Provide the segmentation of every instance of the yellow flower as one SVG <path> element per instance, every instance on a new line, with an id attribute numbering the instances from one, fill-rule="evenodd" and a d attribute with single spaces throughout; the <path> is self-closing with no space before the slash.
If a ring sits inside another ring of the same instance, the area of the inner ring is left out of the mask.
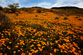
<path id="1" fill-rule="evenodd" d="M 62 48 L 61 50 L 61 54 L 63 52 Z"/>
<path id="2" fill-rule="evenodd" d="M 39 48 L 40 51 L 44 50 L 40 48 Z"/>
<path id="3" fill-rule="evenodd" d="M 7 48 L 10 50 L 12 48 Z"/>
<path id="4" fill-rule="evenodd" d="M 15 48 L 18 48 L 20 46 L 16 45 Z"/>
<path id="5" fill-rule="evenodd" d="M 51 43 L 50 41 L 50 45 L 53 45 L 55 43 Z"/>
<path id="6" fill-rule="evenodd" d="M 34 49 L 29 50 L 33 52 L 34 52 Z"/>
<path id="7" fill-rule="evenodd" d="M 29 55 L 32 55 L 32 53 L 29 53 Z"/>
<path id="8" fill-rule="evenodd" d="M 54 49 L 55 54 L 56 53 L 56 49 Z"/>
<path id="9" fill-rule="evenodd" d="M 31 41 L 34 41 L 32 38 Z"/>
<path id="10" fill-rule="evenodd" d="M 81 53 L 81 51 L 77 51 L 80 53 Z"/>
<path id="11" fill-rule="evenodd" d="M 55 43 L 58 43 L 58 41 L 55 41 Z"/>
<path id="12" fill-rule="evenodd" d="M 41 43 L 42 45 L 46 45 L 46 43 L 42 41 Z"/>
<path id="13" fill-rule="evenodd" d="M 10 51 L 10 47 L 8 46 L 7 47 Z"/>
<path id="14" fill-rule="evenodd" d="M 20 54 L 23 55 L 27 55 L 24 53 Z"/>
<path id="15" fill-rule="evenodd" d="M 14 55 L 16 52 L 17 51 L 13 51 Z"/>
<path id="16" fill-rule="evenodd" d="M 36 29 L 33 29 L 33 32 L 36 32 Z"/>
<path id="17" fill-rule="evenodd" d="M 67 51 L 63 51 L 66 53 L 67 53 Z"/>
<path id="18" fill-rule="evenodd" d="M 0 55 L 3 55 L 3 53 L 0 53 Z"/>
<path id="19" fill-rule="evenodd" d="M 35 53 L 39 52 L 37 51 L 39 50 L 35 50 Z"/>
<path id="20" fill-rule="evenodd" d="M 51 52 L 50 55 L 53 55 Z"/>
<path id="21" fill-rule="evenodd" d="M 30 47 L 34 47 L 33 43 Z"/>
<path id="22" fill-rule="evenodd" d="M 16 43 L 19 45 L 21 43 Z"/>
<path id="23" fill-rule="evenodd" d="M 36 49 L 36 47 L 33 48 Z"/>
<path id="24" fill-rule="evenodd" d="M 42 46 L 43 49 L 45 46 Z"/>
<path id="25" fill-rule="evenodd" d="M 2 50 L 4 48 L 0 48 Z"/>
<path id="26" fill-rule="evenodd" d="M 38 44 L 36 45 L 39 47 L 42 45 Z"/>
<path id="27" fill-rule="evenodd" d="M 20 52 L 20 50 L 17 51 Z"/>
<path id="28" fill-rule="evenodd" d="M 9 42 L 10 45 L 12 42 Z"/>
<path id="29" fill-rule="evenodd" d="M 22 44 L 25 45 L 25 43 Z"/>

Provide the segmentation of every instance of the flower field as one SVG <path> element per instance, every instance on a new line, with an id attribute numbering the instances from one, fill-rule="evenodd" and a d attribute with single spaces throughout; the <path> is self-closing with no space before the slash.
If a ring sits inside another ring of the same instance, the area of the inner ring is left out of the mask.
<path id="1" fill-rule="evenodd" d="M 11 19 L 12 23 L 13 21 L 12 27 L 8 29 L 0 30 L 0 55 L 82 55 L 83 53 L 83 26 L 82 21 L 83 23 L 83 17 L 78 17 L 82 19 L 81 21 L 73 17 L 76 17 L 74 16 L 68 16 L 70 17 L 63 16 L 59 16 L 50 12 L 46 13 L 35 13 L 29 14 L 25 12 L 21 14 L 20 13 L 17 17 L 15 14 L 7 14 Z M 16 20 L 15 18 L 16 16 Z"/>

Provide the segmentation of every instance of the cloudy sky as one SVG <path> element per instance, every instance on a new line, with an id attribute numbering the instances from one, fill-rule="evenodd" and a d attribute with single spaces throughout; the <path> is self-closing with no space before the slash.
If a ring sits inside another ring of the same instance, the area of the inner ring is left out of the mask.
<path id="1" fill-rule="evenodd" d="M 7 7 L 8 4 L 17 3 L 19 3 L 19 6 L 22 7 L 27 7 L 38 6 L 46 8 L 56 7 L 67 6 L 74 6 L 78 7 L 83 8 L 83 0 L 0 0 L 0 5 L 4 7 Z"/>

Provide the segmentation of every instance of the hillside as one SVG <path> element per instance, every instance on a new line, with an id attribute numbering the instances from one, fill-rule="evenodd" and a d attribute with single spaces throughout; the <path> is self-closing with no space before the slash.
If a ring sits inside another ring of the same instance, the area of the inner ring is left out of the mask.
<path id="1" fill-rule="evenodd" d="M 83 12 L 83 8 L 73 7 L 53 7 L 52 10 L 54 10 L 54 13 L 60 14 L 63 15 L 61 14 L 70 15 L 75 15 L 82 16 Z M 57 10 L 57 11 L 56 12 L 56 10 Z"/>
<path id="2" fill-rule="evenodd" d="M 22 55 L 82 55 L 83 53 L 83 43 L 82 45 L 83 41 L 83 9 L 74 7 L 62 7 L 60 8 L 54 7 L 50 9 L 43 8 L 39 7 L 33 7 L 31 8 L 19 8 L 15 13 L 10 10 L 12 9 L 6 8 L 2 8 L 4 9 L 0 10 L 0 54 L 13 55 L 19 55 L 17 54 Z"/>

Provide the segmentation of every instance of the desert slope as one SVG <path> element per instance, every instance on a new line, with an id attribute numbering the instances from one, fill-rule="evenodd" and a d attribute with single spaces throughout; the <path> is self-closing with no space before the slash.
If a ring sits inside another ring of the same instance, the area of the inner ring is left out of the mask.
<path id="1" fill-rule="evenodd" d="M 1 10 L 0 15 L 0 55 L 4 54 L 7 55 L 82 55 L 83 53 L 83 43 L 82 45 L 83 41 L 83 13 L 81 12 L 83 9 L 80 10 L 74 7 L 74 9 L 72 8 L 67 9 L 66 7 L 66 9 L 62 8 L 58 8 L 57 10 L 57 8 L 47 9 L 39 7 L 34 7 L 30 8 L 22 8 L 18 9 L 18 11 L 14 13 L 11 13 L 11 10 L 7 8 L 3 8 L 5 9 Z"/>

